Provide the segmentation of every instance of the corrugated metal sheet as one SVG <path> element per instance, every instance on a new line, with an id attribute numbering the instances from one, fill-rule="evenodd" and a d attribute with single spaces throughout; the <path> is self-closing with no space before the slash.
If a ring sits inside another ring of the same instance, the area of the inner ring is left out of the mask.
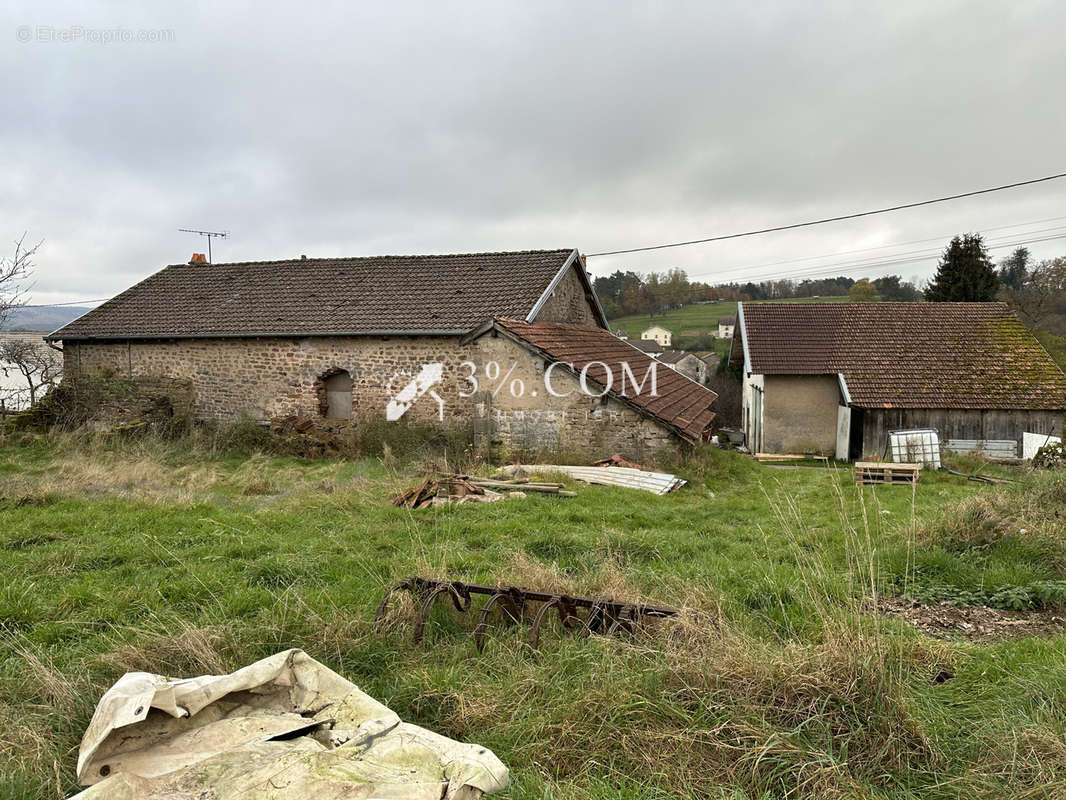
<path id="1" fill-rule="evenodd" d="M 591 484 L 616 486 L 647 491 L 660 495 L 673 491 L 686 484 L 685 480 L 675 475 L 622 467 L 602 467 L 555 465 L 518 465 L 505 468 L 510 473 L 520 468 L 530 473 L 545 472 L 557 472 L 565 474 L 577 480 Z"/>
<path id="2" fill-rule="evenodd" d="M 1014 459 L 1018 457 L 1018 443 L 1013 440 L 971 440 L 949 439 L 945 447 L 948 451 L 959 453 L 978 453 L 990 459 Z"/>

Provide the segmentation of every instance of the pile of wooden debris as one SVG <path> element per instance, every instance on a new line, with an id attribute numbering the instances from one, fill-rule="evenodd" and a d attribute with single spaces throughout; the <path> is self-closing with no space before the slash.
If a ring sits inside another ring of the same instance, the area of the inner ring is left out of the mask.
<path id="1" fill-rule="evenodd" d="M 295 415 L 290 415 L 283 417 L 278 417 L 271 419 L 271 431 L 278 434 L 286 434 L 297 433 L 304 434 L 310 432 L 316 426 L 312 419 Z"/>
<path id="2" fill-rule="evenodd" d="M 504 499 L 525 497 L 527 492 L 545 493 L 565 497 L 577 496 L 575 492 L 564 491 L 560 483 L 531 482 L 522 478 L 489 479 L 463 475 L 447 475 L 438 479 L 428 478 L 421 486 L 409 488 L 392 500 L 393 506 L 417 509 L 456 503 L 491 502 Z"/>
<path id="3" fill-rule="evenodd" d="M 319 420 L 296 415 L 271 418 L 269 428 L 271 433 L 285 441 L 292 452 L 305 457 L 315 458 L 336 455 L 343 450 L 344 442 L 343 435 L 348 421 Z"/>

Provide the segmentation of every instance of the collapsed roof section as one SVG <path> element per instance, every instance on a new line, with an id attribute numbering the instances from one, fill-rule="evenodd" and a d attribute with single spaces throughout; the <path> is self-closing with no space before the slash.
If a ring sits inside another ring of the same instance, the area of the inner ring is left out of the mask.
<path id="1" fill-rule="evenodd" d="M 515 319 L 497 318 L 476 331 L 471 338 L 477 338 L 491 331 L 496 331 L 552 362 L 558 362 L 576 375 L 585 370 L 588 380 L 607 390 L 607 394 L 666 426 L 686 441 L 697 442 L 707 438 L 715 413 L 710 409 L 718 394 L 669 368 L 658 369 L 658 362 L 625 340 L 621 340 L 608 330 L 553 323 L 531 323 Z M 655 373 L 655 391 L 646 379 L 650 369 Z"/>

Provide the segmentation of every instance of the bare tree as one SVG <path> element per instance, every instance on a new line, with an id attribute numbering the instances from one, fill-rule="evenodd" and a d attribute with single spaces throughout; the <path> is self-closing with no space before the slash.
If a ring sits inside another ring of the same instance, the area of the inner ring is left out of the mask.
<path id="1" fill-rule="evenodd" d="M 1028 271 L 1024 281 L 1020 287 L 1003 287 L 1002 295 L 1020 312 L 1025 320 L 1035 327 L 1042 328 L 1050 315 L 1066 313 L 1066 255 L 1050 260 L 1043 261 Z"/>
<path id="2" fill-rule="evenodd" d="M 16 394 L 24 394 L 31 406 L 50 389 L 61 377 L 62 363 L 56 350 L 27 338 L 10 338 L 0 341 L 0 369 L 7 378 L 13 372 L 20 374 L 25 382 L 25 387 L 15 390 Z"/>
<path id="3" fill-rule="evenodd" d="M 33 257 L 43 242 L 30 246 L 25 245 L 26 232 L 14 242 L 14 254 L 9 258 L 0 258 L 0 328 L 4 325 L 11 311 L 21 305 L 23 296 L 26 289 L 25 281 L 32 272 Z"/>

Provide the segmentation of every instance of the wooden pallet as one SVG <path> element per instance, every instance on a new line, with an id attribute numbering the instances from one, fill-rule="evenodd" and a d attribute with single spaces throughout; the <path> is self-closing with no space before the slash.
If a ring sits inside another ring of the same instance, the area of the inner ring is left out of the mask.
<path id="1" fill-rule="evenodd" d="M 901 484 L 912 485 L 920 481 L 921 464 L 907 463 L 875 462 L 855 462 L 855 480 L 857 485 L 880 484 Z"/>

